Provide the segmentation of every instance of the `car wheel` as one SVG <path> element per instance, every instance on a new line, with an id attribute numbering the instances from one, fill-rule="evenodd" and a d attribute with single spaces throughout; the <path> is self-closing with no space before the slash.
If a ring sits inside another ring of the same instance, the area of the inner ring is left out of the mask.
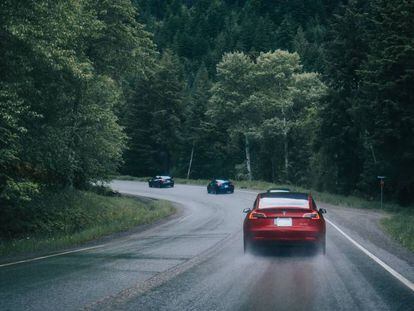
<path id="1" fill-rule="evenodd" d="M 324 255 L 326 255 L 326 240 L 325 238 L 321 241 L 320 241 L 318 246 L 319 252 L 320 253 Z"/>
<path id="2" fill-rule="evenodd" d="M 151 183 L 150 182 L 149 184 L 148 184 L 151 189 L 152 187 Z"/>
<path id="3" fill-rule="evenodd" d="M 243 240 L 243 250 L 245 254 L 250 252 L 252 248 L 251 242 L 247 241 L 249 240 L 244 237 Z"/>

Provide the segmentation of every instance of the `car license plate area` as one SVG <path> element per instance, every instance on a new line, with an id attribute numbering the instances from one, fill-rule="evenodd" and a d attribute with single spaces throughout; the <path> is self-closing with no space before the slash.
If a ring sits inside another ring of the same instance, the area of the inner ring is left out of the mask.
<path id="1" fill-rule="evenodd" d="M 288 227 L 292 226 L 292 218 L 288 218 L 284 217 L 282 218 L 275 218 L 274 220 L 274 224 L 279 227 Z"/>

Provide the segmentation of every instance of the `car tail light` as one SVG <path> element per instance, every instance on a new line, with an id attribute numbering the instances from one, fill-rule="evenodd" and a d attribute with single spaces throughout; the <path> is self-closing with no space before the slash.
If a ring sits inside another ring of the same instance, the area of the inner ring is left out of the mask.
<path id="1" fill-rule="evenodd" d="M 261 219 L 266 218 L 266 215 L 262 213 L 252 212 L 250 213 L 248 218 L 251 219 Z"/>
<path id="2" fill-rule="evenodd" d="M 314 220 L 320 219 L 320 217 L 318 213 L 317 212 L 313 212 L 311 213 L 307 213 L 303 215 L 303 218 L 316 219 Z"/>

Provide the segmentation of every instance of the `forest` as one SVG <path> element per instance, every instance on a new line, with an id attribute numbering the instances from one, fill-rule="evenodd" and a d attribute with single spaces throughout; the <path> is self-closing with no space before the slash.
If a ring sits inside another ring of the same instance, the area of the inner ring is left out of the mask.
<path id="1" fill-rule="evenodd" d="M 65 189 L 87 189 L 91 184 L 119 174 L 146 176 L 161 174 L 193 178 L 227 177 L 237 180 L 251 179 L 298 185 L 317 190 L 374 199 L 378 197 L 378 175 L 386 176 L 386 195 L 403 206 L 413 203 L 414 179 L 414 2 L 409 0 L 128 0 L 91 0 L 23 1 L 3 0 L 0 4 L 0 211 L 2 225 L 19 216 L 25 204 L 46 191 Z M 189 170 L 190 155 L 194 160 Z"/>

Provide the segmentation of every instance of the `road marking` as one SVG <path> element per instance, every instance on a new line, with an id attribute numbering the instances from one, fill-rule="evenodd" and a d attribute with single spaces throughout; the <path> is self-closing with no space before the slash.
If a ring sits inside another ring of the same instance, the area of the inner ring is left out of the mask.
<path id="1" fill-rule="evenodd" d="M 191 214 L 186 216 L 185 216 L 181 218 L 178 222 L 179 223 L 183 222 L 185 220 L 191 216 Z"/>
<path id="2" fill-rule="evenodd" d="M 59 253 L 43 256 L 34 258 L 13 262 L 2 264 L 0 264 L 0 267 L 4 267 L 9 266 L 35 261 L 36 261 L 49 258 L 54 257 L 65 255 L 67 254 L 79 252 L 89 250 L 100 248 L 105 246 L 107 244 L 103 244 L 103 245 L 94 246 L 90 247 L 82 248 L 74 250 Z"/>
<path id="3" fill-rule="evenodd" d="M 406 286 L 413 291 L 414 291 L 414 283 L 409 280 L 396 271 L 381 260 L 362 246 L 348 235 L 336 225 L 331 221 L 325 218 L 326 221 L 331 225 L 345 237 L 358 248 L 364 253 L 381 266 L 392 275 Z"/>

